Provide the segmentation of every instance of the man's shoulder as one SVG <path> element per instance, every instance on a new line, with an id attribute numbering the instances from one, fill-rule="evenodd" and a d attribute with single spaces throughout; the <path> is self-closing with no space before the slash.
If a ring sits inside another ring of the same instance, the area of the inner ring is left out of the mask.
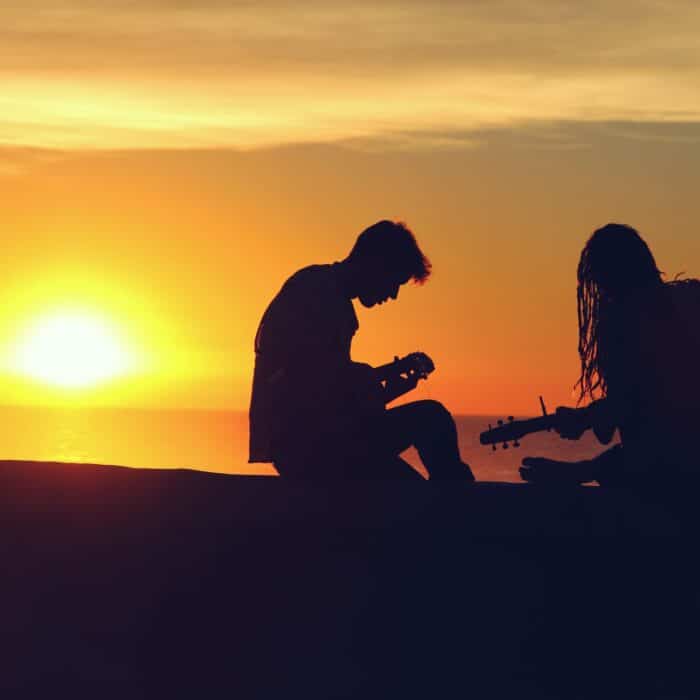
<path id="1" fill-rule="evenodd" d="M 319 294 L 333 294 L 338 291 L 338 285 L 333 264 L 313 264 L 300 269 L 290 276 L 283 286 L 283 291 L 293 292 L 300 294 L 311 294 L 315 296 Z"/>
<path id="2" fill-rule="evenodd" d="M 315 282 L 324 281 L 332 277 L 332 270 L 333 266 L 330 264 L 314 264 L 303 267 L 289 277 L 288 282 Z"/>

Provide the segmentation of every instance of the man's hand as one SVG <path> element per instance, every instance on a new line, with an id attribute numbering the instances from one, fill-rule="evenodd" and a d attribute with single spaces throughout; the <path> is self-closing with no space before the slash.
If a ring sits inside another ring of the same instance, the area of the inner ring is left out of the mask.
<path id="1" fill-rule="evenodd" d="M 414 375 L 407 376 L 409 377 L 397 376 L 388 379 L 384 387 L 384 398 L 385 404 L 389 403 L 400 396 L 412 390 L 416 387 L 419 380 L 418 376 Z"/>
<path id="2" fill-rule="evenodd" d="M 427 376 L 435 370 L 435 366 L 431 358 L 426 354 L 422 352 L 412 352 L 403 359 L 408 363 L 408 370 L 410 374 L 416 374 L 420 378 L 427 378 Z"/>
<path id="3" fill-rule="evenodd" d="M 555 430 L 562 438 L 570 440 L 578 440 L 584 432 L 592 427 L 587 409 L 574 409 L 564 406 L 556 408 L 556 419 Z"/>

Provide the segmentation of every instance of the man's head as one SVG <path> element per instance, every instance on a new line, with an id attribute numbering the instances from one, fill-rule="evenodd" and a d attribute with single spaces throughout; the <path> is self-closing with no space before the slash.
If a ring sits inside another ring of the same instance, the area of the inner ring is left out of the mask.
<path id="1" fill-rule="evenodd" d="M 396 299 L 400 286 L 412 279 L 417 283 L 421 284 L 430 276 L 431 264 L 420 249 L 412 232 L 404 223 L 382 220 L 369 227 L 360 234 L 347 260 L 354 271 L 354 285 L 356 294 L 364 306 L 369 307 L 382 303 L 390 298 Z"/>

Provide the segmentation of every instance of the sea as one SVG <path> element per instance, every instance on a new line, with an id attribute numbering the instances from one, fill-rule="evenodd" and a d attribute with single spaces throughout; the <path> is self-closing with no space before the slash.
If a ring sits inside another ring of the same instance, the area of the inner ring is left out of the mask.
<path id="1" fill-rule="evenodd" d="M 0 459 L 91 463 L 153 468 L 185 468 L 234 474 L 276 474 L 272 465 L 247 463 L 248 429 L 247 413 L 238 411 L 169 410 L 67 407 L 62 408 L 0 407 Z M 496 450 L 479 444 L 479 435 L 501 416 L 456 416 L 461 453 L 479 480 L 509 482 L 519 482 L 518 468 L 524 456 L 544 456 L 555 459 L 576 460 L 593 456 L 603 449 L 589 432 L 580 441 L 565 441 L 554 433 L 541 432 L 522 438 L 520 448 L 498 446 Z M 420 460 L 413 449 L 402 455 L 421 472 Z"/>

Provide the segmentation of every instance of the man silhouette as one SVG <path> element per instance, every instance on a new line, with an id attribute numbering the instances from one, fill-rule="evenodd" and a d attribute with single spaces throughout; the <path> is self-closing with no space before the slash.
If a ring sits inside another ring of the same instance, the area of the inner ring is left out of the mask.
<path id="1" fill-rule="evenodd" d="M 422 284 L 430 274 L 431 265 L 419 247 L 412 232 L 403 224 L 383 219 L 361 233 L 347 258 L 337 263 L 304 267 L 289 278 L 269 305 L 262 318 L 255 339 L 256 358 L 250 409 L 250 462 L 272 462 L 283 477 L 322 481 L 357 479 L 421 479 L 420 475 L 398 456 L 410 446 L 415 446 L 432 480 L 474 481 L 470 468 L 461 460 L 453 416 L 438 401 L 422 400 L 386 410 L 386 404 L 415 387 L 421 372 L 417 371 L 399 376 L 390 364 L 379 368 L 351 361 L 351 341 L 359 326 L 352 302 L 356 298 L 368 308 L 398 297 L 400 287 L 410 280 Z M 429 358 L 415 354 L 416 362 Z"/>

